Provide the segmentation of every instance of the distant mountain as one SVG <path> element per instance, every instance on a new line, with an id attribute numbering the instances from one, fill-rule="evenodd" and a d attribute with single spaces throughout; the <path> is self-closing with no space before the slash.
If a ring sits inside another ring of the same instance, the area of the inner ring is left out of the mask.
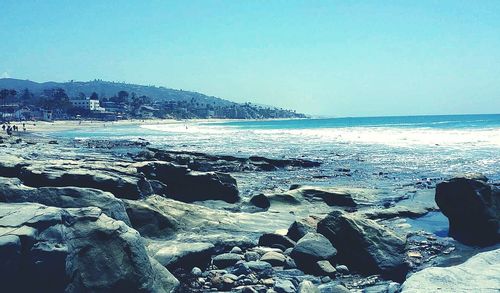
<path id="1" fill-rule="evenodd" d="M 111 97 L 121 91 L 133 92 L 138 96 L 144 95 L 159 101 L 180 101 L 184 100 L 188 101 L 194 98 L 197 102 L 213 104 L 217 106 L 228 106 L 236 103 L 213 96 L 209 96 L 196 92 L 172 89 L 163 87 L 139 85 L 98 80 L 83 82 L 78 81 L 62 82 L 47 82 L 39 83 L 28 80 L 24 80 L 8 78 L 0 78 L 0 88 L 16 89 L 18 92 L 27 89 L 36 94 L 40 94 L 44 90 L 58 87 L 64 89 L 69 97 L 77 97 L 81 92 L 89 96 L 95 91 L 101 97 Z"/>

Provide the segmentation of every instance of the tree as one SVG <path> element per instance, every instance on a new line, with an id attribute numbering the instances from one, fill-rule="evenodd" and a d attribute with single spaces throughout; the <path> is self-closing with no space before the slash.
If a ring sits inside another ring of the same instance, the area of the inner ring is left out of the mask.
<path id="1" fill-rule="evenodd" d="M 32 92 L 29 91 L 29 89 L 25 88 L 22 93 L 21 98 L 23 101 L 27 101 L 33 99 L 34 96 Z"/>
<path id="2" fill-rule="evenodd" d="M 120 102 L 127 103 L 128 101 L 129 93 L 127 91 L 123 91 L 123 90 L 118 92 L 118 101 Z"/>
<path id="3" fill-rule="evenodd" d="M 95 92 L 93 92 L 90 97 L 91 100 L 98 100 L 99 98 L 97 93 Z"/>

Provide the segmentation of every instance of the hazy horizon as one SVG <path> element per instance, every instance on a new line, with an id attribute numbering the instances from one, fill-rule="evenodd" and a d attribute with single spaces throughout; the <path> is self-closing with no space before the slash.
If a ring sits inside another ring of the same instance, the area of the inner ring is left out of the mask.
<path id="1" fill-rule="evenodd" d="M 50 81 L 63 82 L 71 80 L 86 81 L 95 79 L 189 90 L 238 102 L 250 102 L 288 108 L 316 116 L 347 117 L 467 114 L 495 114 L 493 109 L 500 109 L 500 37 L 500 1 L 483 1 L 479 4 L 457 1 L 422 1 L 417 3 L 379 2 L 356 3 L 352 2 L 251 1 L 197 1 L 189 3 L 177 1 L 130 1 L 113 4 L 99 1 L 74 2 L 52 1 L 41 2 L 27 1 L 20 2 L 6 0 L 0 4 L 4 15 L 0 20 L 0 36 L 5 41 L 0 44 L 0 76 L 41 82 Z"/>

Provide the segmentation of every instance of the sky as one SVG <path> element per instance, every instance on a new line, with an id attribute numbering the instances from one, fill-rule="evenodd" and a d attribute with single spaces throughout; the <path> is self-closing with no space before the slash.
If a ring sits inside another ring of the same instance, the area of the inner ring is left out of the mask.
<path id="1" fill-rule="evenodd" d="M 500 113 L 500 1 L 446 1 L 313 1 L 234 0 L 220 1 L 60 1 L 0 0 L 0 76 L 39 81 L 58 81 L 103 79 L 197 91 L 235 101 L 275 105 L 314 115 L 333 116 L 366 116 L 493 113 Z"/>

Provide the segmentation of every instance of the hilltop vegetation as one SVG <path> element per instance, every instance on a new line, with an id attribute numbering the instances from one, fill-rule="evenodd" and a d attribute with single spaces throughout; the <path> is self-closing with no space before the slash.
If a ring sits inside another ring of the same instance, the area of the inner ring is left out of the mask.
<path id="1" fill-rule="evenodd" d="M 240 104 L 216 97 L 206 95 L 196 92 L 173 89 L 155 86 L 149 86 L 96 80 L 87 82 L 73 81 L 59 83 L 55 82 L 39 83 L 27 80 L 11 79 L 0 79 L 0 89 L 7 89 L 11 92 L 6 94 L 4 100 L 13 103 L 17 103 L 21 106 L 32 106 L 54 111 L 55 115 L 64 116 L 54 118 L 70 118 L 76 115 L 93 115 L 86 109 L 74 109 L 70 100 L 87 98 L 98 99 L 107 113 L 113 113 L 121 116 L 145 118 L 151 117 L 166 118 L 234 118 L 238 119 L 259 118 L 302 118 L 306 116 L 289 110 L 266 106 L 262 106 L 249 103 Z"/>

